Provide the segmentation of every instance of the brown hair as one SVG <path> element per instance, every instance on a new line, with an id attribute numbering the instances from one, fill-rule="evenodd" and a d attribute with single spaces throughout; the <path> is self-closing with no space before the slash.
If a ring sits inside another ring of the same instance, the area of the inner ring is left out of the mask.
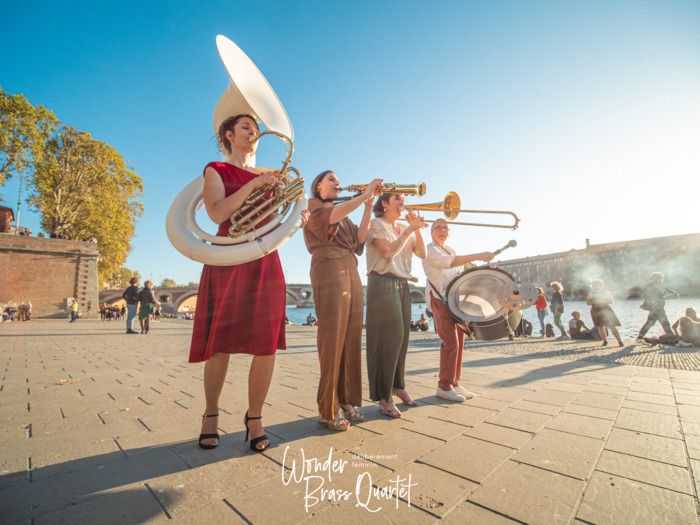
<path id="1" fill-rule="evenodd" d="M 259 132 L 259 127 L 255 118 L 249 114 L 241 114 L 235 116 L 229 117 L 222 122 L 217 133 L 217 137 L 220 145 L 226 152 L 231 153 L 231 144 L 225 135 L 228 130 L 234 132 L 235 125 L 243 118 L 250 118 L 254 123 Z"/>
<path id="2" fill-rule="evenodd" d="M 327 175 L 335 172 L 332 170 L 325 170 L 318 175 L 314 178 L 311 184 L 311 192 L 313 196 L 318 199 L 322 200 L 318 186 Z"/>
<path id="3" fill-rule="evenodd" d="M 399 195 L 396 193 L 382 193 L 377 199 L 373 207 L 373 212 L 375 217 L 383 217 L 385 211 L 383 205 L 382 207 L 382 202 L 388 203 L 390 199 L 393 195 Z"/>

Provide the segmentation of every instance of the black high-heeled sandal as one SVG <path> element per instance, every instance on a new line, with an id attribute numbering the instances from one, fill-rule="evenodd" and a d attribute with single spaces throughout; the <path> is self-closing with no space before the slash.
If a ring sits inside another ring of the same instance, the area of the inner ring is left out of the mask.
<path id="1" fill-rule="evenodd" d="M 219 443 L 220 437 L 218 433 L 210 433 L 206 434 L 200 434 L 198 442 L 200 448 L 205 449 L 213 449 L 217 447 Z M 213 445 L 214 444 L 203 444 L 202 441 L 206 439 L 217 439 L 217 444 Z M 205 418 L 216 417 L 220 415 L 218 414 L 208 414 L 210 415 L 205 414 L 202 416 L 203 422 Z"/>
<path id="2" fill-rule="evenodd" d="M 250 444 L 251 450 L 258 452 L 262 452 L 267 449 L 270 445 L 269 440 L 265 434 L 256 438 L 251 439 Z M 244 419 L 244 424 L 246 428 L 246 433 L 244 441 L 248 441 L 249 435 L 250 430 L 247 423 L 251 420 L 258 420 L 262 419 L 262 416 L 252 417 L 248 415 L 248 411 L 245 412 Z M 268 444 L 262 448 L 257 447 L 258 444 L 268 439 Z"/>

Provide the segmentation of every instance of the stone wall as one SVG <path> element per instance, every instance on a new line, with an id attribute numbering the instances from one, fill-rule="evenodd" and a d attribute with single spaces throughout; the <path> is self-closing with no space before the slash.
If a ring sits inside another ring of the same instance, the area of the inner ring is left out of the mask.
<path id="1" fill-rule="evenodd" d="M 87 318 L 89 306 L 91 316 L 95 317 L 98 306 L 97 247 L 95 243 L 57 239 L 22 236 L 0 233 L 0 306 L 10 301 L 17 303 L 31 301 L 33 309 L 31 315 L 35 318 L 61 318 L 69 316 L 66 300 L 71 297 L 77 298 L 82 316 Z"/>

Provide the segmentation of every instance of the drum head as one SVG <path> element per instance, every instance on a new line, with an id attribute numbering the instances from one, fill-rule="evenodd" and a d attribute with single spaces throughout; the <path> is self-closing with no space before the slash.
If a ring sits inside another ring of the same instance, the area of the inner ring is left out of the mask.
<path id="1" fill-rule="evenodd" d="M 506 271 L 497 268 L 487 267 L 480 267 L 467 270 L 452 281 L 447 288 L 447 301 L 449 309 L 454 316 L 468 322 L 482 322 L 502 318 L 510 311 L 523 308 L 530 305 L 529 298 L 522 297 L 520 287 Z M 514 304 L 516 298 L 521 300 Z"/>

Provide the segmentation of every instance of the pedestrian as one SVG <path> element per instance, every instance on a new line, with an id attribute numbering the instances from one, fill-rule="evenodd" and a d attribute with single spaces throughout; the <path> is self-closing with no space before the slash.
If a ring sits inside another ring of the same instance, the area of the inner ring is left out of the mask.
<path id="1" fill-rule="evenodd" d="M 550 310 L 552 311 L 554 319 L 554 324 L 558 327 L 561 332 L 559 339 L 569 339 L 561 319 L 564 311 L 564 304 L 562 292 L 563 292 L 563 287 L 560 282 L 555 281 L 550 284 L 552 294 L 550 304 Z"/>
<path id="2" fill-rule="evenodd" d="M 71 323 L 77 321 L 78 316 L 79 306 L 77 299 L 73 299 L 73 302 L 71 303 L 70 310 L 71 317 L 70 321 Z"/>
<path id="3" fill-rule="evenodd" d="M 153 288 L 152 281 L 146 280 L 144 284 L 144 287 L 139 294 L 139 300 L 140 306 L 138 315 L 141 328 L 141 334 L 150 334 L 150 320 L 155 311 L 158 301 L 156 300 Z"/>
<path id="4" fill-rule="evenodd" d="M 541 329 L 540 330 L 541 337 L 545 338 L 545 325 L 544 320 L 547 314 L 547 302 L 546 298 L 544 294 L 544 289 L 538 286 L 537 290 L 538 294 L 535 303 L 537 313 L 537 317 L 539 321 Z"/>
<path id="5" fill-rule="evenodd" d="M 644 302 L 639 307 L 649 312 L 646 322 L 641 328 L 637 337 L 637 341 L 642 341 L 650 328 L 658 321 L 661 325 L 666 335 L 670 336 L 674 335 L 665 311 L 665 299 L 668 297 L 679 297 L 678 293 L 663 285 L 664 275 L 659 272 L 654 272 L 650 274 L 649 281 L 645 287 L 643 293 Z"/>
<path id="6" fill-rule="evenodd" d="M 134 276 L 129 281 L 130 285 L 123 293 L 122 297 L 126 302 L 127 317 L 126 322 L 126 334 L 136 334 L 137 332 L 133 330 L 132 324 L 137 312 L 137 307 L 139 299 L 138 278 Z M 114 314 L 116 314 L 113 309 Z"/>

